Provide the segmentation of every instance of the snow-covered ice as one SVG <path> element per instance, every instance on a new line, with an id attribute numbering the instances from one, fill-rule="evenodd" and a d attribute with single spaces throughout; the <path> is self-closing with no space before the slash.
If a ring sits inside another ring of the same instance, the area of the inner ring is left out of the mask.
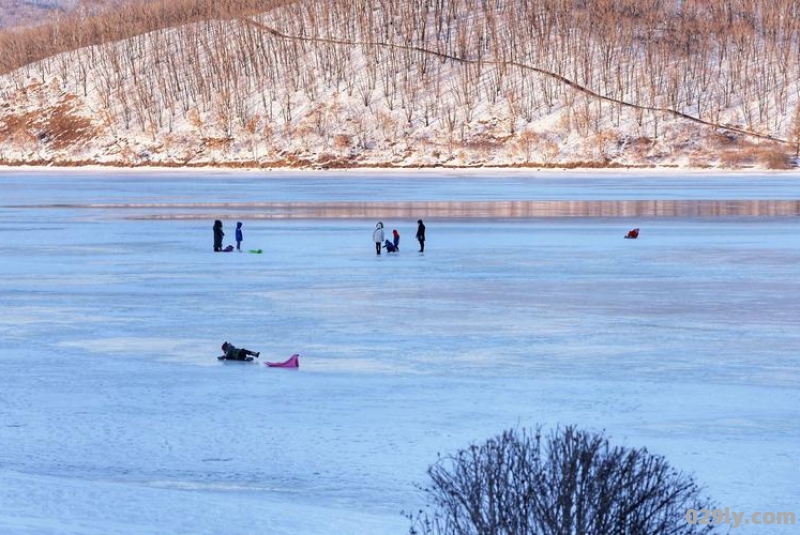
<path id="1" fill-rule="evenodd" d="M 374 219 L 254 219 L 259 210 L 240 206 L 209 209 L 208 204 L 280 201 L 348 201 L 585 199 L 800 199 L 800 184 L 794 175 L 536 172 L 293 172 L 2 170 L 0 182 L 0 533 L 401 534 L 409 525 L 401 513 L 424 505 L 415 485 L 427 483 L 425 470 L 438 456 L 489 438 L 509 427 L 569 424 L 607 432 L 615 443 L 650 449 L 697 478 L 720 507 L 743 512 L 800 510 L 800 238 L 799 217 L 640 218 L 426 219 L 428 239 L 424 256 L 416 252 L 416 218 L 383 221 L 402 234 L 400 255 L 376 257 L 371 240 Z M 261 352 L 261 361 L 302 354 L 299 371 L 215 361 L 223 340 Z M 263 248 L 264 254 L 212 254 L 214 210 L 224 213 L 225 243 L 232 243 L 236 219 L 243 221 L 244 249 Z M 736 533 L 796 533 L 797 526 L 738 527 Z M 634 225 L 642 229 L 638 241 L 621 239 Z"/>

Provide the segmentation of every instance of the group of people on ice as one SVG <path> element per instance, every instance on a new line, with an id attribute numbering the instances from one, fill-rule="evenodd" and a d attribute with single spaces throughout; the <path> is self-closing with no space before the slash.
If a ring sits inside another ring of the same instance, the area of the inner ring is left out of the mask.
<path id="1" fill-rule="evenodd" d="M 385 238 L 383 222 L 378 222 L 373 232 L 373 241 L 375 245 L 376 254 L 381 256 L 381 251 L 385 248 L 389 254 L 399 252 L 400 234 L 396 229 L 392 229 L 392 241 Z M 246 349 L 236 347 L 226 341 L 221 346 L 224 355 L 219 356 L 218 360 L 229 360 L 250 361 L 259 357 L 260 353 Z M 214 251 L 220 251 L 233 250 L 233 246 L 222 249 L 222 242 L 224 235 L 221 220 L 216 220 L 214 224 Z M 419 252 L 424 252 L 426 227 L 420 218 L 417 229 L 416 237 L 420 247 Z M 277 363 L 270 362 L 265 364 L 272 367 L 286 367 L 295 368 L 299 366 L 298 355 L 294 354 L 288 361 Z M 242 233 L 242 223 L 238 221 L 236 231 L 236 249 L 241 251 Z M 625 239 L 637 239 L 639 235 L 639 228 L 634 228 L 625 235 Z"/>
<path id="2" fill-rule="evenodd" d="M 215 252 L 232 252 L 234 248 L 231 244 L 223 248 L 223 239 L 225 235 L 223 228 L 222 220 L 215 220 L 213 227 L 214 244 L 213 247 Z M 242 222 L 237 222 L 235 233 L 236 246 L 235 250 L 241 252 L 241 244 L 243 240 Z"/>
<path id="3" fill-rule="evenodd" d="M 242 222 L 237 222 L 235 233 L 236 246 L 234 250 L 233 245 L 223 246 L 224 233 L 222 220 L 215 220 L 213 227 L 213 248 L 214 252 L 231 252 L 235 250 L 241 252 L 241 246 L 243 239 Z M 384 232 L 384 223 L 378 222 L 373 233 L 373 242 L 374 240 L 377 255 L 381 254 L 382 249 L 386 249 L 388 253 L 395 253 L 399 251 L 400 237 L 398 230 L 392 229 L 392 240 L 386 239 Z M 419 253 L 424 252 L 425 244 L 425 235 L 426 227 L 420 218 L 417 222 L 418 225 L 416 234 L 416 238 L 419 243 Z"/>
<path id="4" fill-rule="evenodd" d="M 399 251 L 400 235 L 396 229 L 392 229 L 392 240 L 386 239 L 384 232 L 384 223 L 378 222 L 373 232 L 373 241 L 375 244 L 376 254 L 381 256 L 381 251 L 385 248 L 388 253 L 395 253 Z M 421 219 L 417 221 L 418 225 L 416 237 L 420 245 L 419 252 L 424 252 L 425 236 L 425 225 Z"/>
<path id="5" fill-rule="evenodd" d="M 400 239 L 400 235 L 397 229 L 392 229 L 392 239 L 390 240 L 385 237 L 383 222 L 378 221 L 372 235 L 375 246 L 376 254 L 381 255 L 382 249 L 386 249 L 387 253 L 394 253 L 399 252 Z M 225 235 L 223 228 L 222 220 L 215 220 L 213 227 L 214 243 L 213 248 L 215 252 L 231 252 L 235 249 L 231 244 L 223 248 L 223 239 Z M 419 243 L 419 253 L 424 252 L 426 236 L 426 227 L 420 218 L 417 222 L 416 238 Z M 243 239 L 242 222 L 237 222 L 236 226 L 235 235 L 236 245 L 235 250 L 241 252 L 241 246 Z M 637 239 L 639 234 L 639 228 L 634 228 L 627 233 L 624 237 L 627 239 Z M 259 250 L 250 252 L 261 252 L 260 248 Z"/>

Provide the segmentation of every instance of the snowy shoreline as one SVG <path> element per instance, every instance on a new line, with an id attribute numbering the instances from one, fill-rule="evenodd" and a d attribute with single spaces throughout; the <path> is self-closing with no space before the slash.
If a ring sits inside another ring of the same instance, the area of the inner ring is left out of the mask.
<path id="1" fill-rule="evenodd" d="M 463 175 L 484 175 L 488 173 L 496 173 L 512 175 L 578 175 L 582 176 L 635 175 L 652 175 L 661 177 L 678 176 L 714 177 L 721 176 L 745 176 L 752 177 L 765 176 L 794 177 L 800 181 L 800 169 L 781 170 L 777 169 L 751 168 L 732 169 L 663 166 L 577 167 L 533 167 L 511 166 L 470 166 L 466 167 L 452 166 L 411 166 L 407 167 L 363 166 L 325 169 L 316 167 L 301 168 L 293 167 L 252 167 L 203 165 L 191 166 L 162 166 L 158 165 L 120 166 L 98 164 L 94 165 L 62 166 L 56 165 L 0 165 L 0 172 L 10 173 L 41 172 L 64 173 L 96 172 L 110 175 L 121 174 L 185 173 L 194 176 L 208 174 L 239 174 L 244 175 L 262 173 L 267 176 L 274 174 L 281 174 L 301 176 L 352 175 L 398 174 L 409 175 L 425 174 L 438 175 L 458 174 Z"/>

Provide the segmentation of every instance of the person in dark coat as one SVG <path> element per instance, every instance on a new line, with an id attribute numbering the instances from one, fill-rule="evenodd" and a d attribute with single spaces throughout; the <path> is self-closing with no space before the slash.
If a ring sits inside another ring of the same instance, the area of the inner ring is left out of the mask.
<path id="1" fill-rule="evenodd" d="M 224 353 L 225 354 L 217 358 L 229 360 L 247 360 L 246 357 L 249 356 L 259 357 L 260 352 L 254 352 L 250 350 L 242 348 L 237 348 L 226 341 L 222 344 L 221 348 Z"/>
<path id="2" fill-rule="evenodd" d="M 419 252 L 424 252 L 425 236 L 425 230 L 426 228 L 421 219 L 418 222 L 418 227 L 416 235 L 416 239 L 417 239 L 420 245 Z"/>
<path id="3" fill-rule="evenodd" d="M 383 247 L 385 247 L 387 251 L 387 253 L 394 253 L 398 251 L 398 249 L 392 242 L 387 239 L 386 239 L 384 244 Z"/>
<path id="4" fill-rule="evenodd" d="M 241 252 L 241 242 L 243 241 L 242 222 L 237 222 L 237 224 L 235 234 L 236 243 L 237 243 L 236 247 L 237 251 Z"/>
<path id="5" fill-rule="evenodd" d="M 398 231 L 395 228 L 392 232 L 393 236 L 393 244 L 396 251 L 399 251 L 400 236 Z"/>
<path id="6" fill-rule="evenodd" d="M 222 250 L 223 236 L 224 238 L 223 225 L 220 220 L 215 220 L 213 228 L 214 240 L 214 252 L 221 252 Z"/>

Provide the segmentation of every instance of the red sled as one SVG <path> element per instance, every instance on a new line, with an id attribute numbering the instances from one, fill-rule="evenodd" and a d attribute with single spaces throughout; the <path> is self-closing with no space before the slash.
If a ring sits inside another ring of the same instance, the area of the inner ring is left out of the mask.
<path id="1" fill-rule="evenodd" d="M 639 228 L 635 228 L 631 230 L 625 235 L 626 240 L 627 239 L 637 239 L 639 234 Z"/>
<path id="2" fill-rule="evenodd" d="M 293 354 L 289 359 L 283 362 L 265 362 L 265 365 L 269 367 L 282 368 L 299 368 L 299 354 Z"/>

